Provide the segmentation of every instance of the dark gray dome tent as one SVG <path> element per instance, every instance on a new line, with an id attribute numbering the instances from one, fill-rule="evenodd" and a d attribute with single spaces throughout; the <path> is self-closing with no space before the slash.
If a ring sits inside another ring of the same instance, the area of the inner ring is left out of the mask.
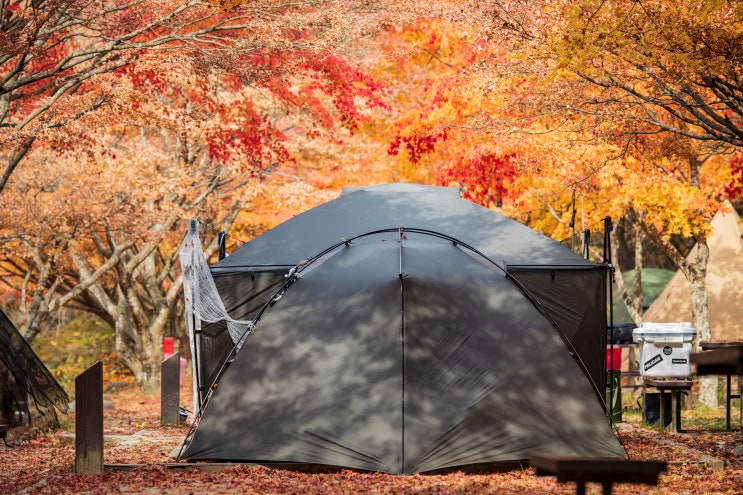
<path id="1" fill-rule="evenodd" d="M 206 391 L 197 428 L 188 439 L 180 458 L 194 460 L 306 463 L 394 473 L 428 472 L 447 468 L 524 460 L 535 450 L 612 457 L 625 456 L 606 418 L 603 401 L 605 371 L 607 267 L 581 258 L 567 248 L 509 218 L 460 198 L 457 189 L 403 184 L 346 189 L 341 197 L 297 216 L 249 242 L 209 269 L 231 318 L 254 322 L 238 353 L 223 322 L 203 323 L 200 337 L 202 385 Z"/>

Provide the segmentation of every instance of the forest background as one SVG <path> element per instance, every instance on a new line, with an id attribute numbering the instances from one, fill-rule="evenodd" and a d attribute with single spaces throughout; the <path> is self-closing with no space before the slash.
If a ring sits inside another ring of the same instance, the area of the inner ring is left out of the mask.
<path id="1" fill-rule="evenodd" d="M 83 313 L 110 329 L 114 355 L 145 391 L 158 391 L 163 337 L 174 337 L 182 353 L 188 353 L 178 252 L 190 218 L 201 220 L 206 252 L 215 259 L 219 230 L 229 233 L 227 252 L 291 216 L 339 195 L 341 187 L 401 181 L 460 187 L 464 197 L 501 212 L 569 245 L 587 230 L 602 231 L 605 216 L 613 218 L 617 269 L 634 268 L 632 288 L 615 278 L 635 323 L 642 321 L 642 267 L 681 269 L 690 281 L 694 320 L 701 341 L 710 337 L 704 281 L 712 216 L 737 204 L 743 190 L 743 1 L 642 0 L 368 1 L 222 1 L 121 0 L 92 3 L 85 0 L 0 0 L 0 304 L 31 342 Z M 714 403 L 716 390 L 699 398 Z M 691 246 L 697 246 L 695 258 L 686 259 Z"/>

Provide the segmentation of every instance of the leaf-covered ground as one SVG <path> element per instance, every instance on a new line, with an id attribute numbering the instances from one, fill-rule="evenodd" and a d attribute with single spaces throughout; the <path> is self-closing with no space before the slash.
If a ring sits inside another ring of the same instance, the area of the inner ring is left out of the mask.
<path id="1" fill-rule="evenodd" d="M 338 472 L 312 473 L 245 465 L 210 471 L 188 468 L 168 468 L 173 453 L 181 444 L 187 432 L 187 426 L 159 426 L 159 397 L 143 396 L 132 387 L 127 387 L 107 397 L 114 403 L 114 409 L 105 411 L 105 433 L 110 440 L 105 443 L 104 459 L 107 466 L 102 476 L 74 475 L 74 438 L 68 430 L 74 430 L 74 415 L 62 417 L 62 431 L 41 435 L 13 448 L 0 444 L 0 493 L 55 494 L 209 494 L 392 494 L 405 493 L 438 494 L 567 494 L 576 492 L 574 483 L 558 484 L 550 477 L 537 477 L 531 468 L 492 474 L 468 474 L 457 472 L 448 474 L 401 476 L 343 470 Z M 626 421 L 620 428 L 621 438 L 629 455 L 636 459 L 662 459 L 671 462 L 670 470 L 662 475 L 658 487 L 628 484 L 615 485 L 613 494 L 738 494 L 743 492 L 743 456 L 735 455 L 734 448 L 743 444 L 741 433 L 693 433 L 670 435 Z M 705 454 L 725 462 L 725 469 L 712 469 L 703 463 Z M 589 483 L 587 493 L 601 493 L 600 485 Z M 128 464 L 143 464 L 139 467 L 125 468 Z"/>

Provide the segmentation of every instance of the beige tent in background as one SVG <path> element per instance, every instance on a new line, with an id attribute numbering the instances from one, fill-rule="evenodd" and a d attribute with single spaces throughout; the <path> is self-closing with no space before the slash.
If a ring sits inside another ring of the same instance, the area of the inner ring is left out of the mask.
<path id="1" fill-rule="evenodd" d="M 713 232 L 708 242 L 710 250 L 707 274 L 707 281 L 710 325 L 713 341 L 734 341 L 743 340 L 743 247 L 741 241 L 741 230 L 740 219 L 728 202 L 729 211 L 717 213 L 711 223 Z M 671 322 L 692 321 L 692 315 L 689 284 L 682 271 L 677 271 L 665 288 L 645 313 L 643 321 L 650 322 Z M 694 256 L 694 249 L 689 256 Z"/>

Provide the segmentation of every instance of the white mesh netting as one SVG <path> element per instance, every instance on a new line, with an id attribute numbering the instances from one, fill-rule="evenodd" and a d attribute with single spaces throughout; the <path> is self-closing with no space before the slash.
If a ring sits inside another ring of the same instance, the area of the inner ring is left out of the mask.
<path id="1" fill-rule="evenodd" d="M 230 317 L 218 292 L 207 263 L 201 244 L 198 232 L 198 221 L 192 219 L 189 224 L 188 233 L 180 253 L 180 259 L 184 282 L 185 310 L 190 333 L 194 330 L 193 324 L 199 325 L 203 322 L 213 323 L 220 321 L 225 321 L 233 343 L 238 344 L 245 336 L 247 331 L 253 324 L 252 320 L 236 320 Z"/>

